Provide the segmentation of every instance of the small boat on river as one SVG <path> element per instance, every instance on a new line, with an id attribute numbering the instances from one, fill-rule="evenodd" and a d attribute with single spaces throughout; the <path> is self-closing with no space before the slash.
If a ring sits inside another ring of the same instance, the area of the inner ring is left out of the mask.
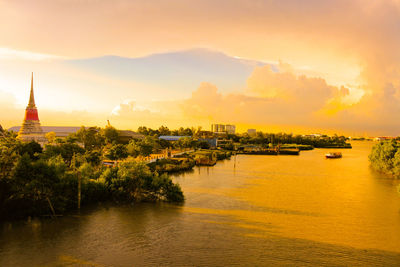
<path id="1" fill-rule="evenodd" d="M 324 157 L 329 158 L 342 158 L 342 153 L 340 152 L 331 152 L 324 155 L 326 156 Z"/>

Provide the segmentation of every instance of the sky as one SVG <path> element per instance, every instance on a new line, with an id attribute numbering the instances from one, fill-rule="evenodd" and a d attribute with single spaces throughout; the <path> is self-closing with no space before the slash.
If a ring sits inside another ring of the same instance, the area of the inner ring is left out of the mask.
<path id="1" fill-rule="evenodd" d="M 269 1 L 227 0 L 213 1 L 163 0 L 153 1 L 117 0 L 113 1 L 99 0 L 0 0 L 0 124 L 7 128 L 21 124 L 29 97 L 30 75 L 34 72 L 35 97 L 42 125 L 103 126 L 110 120 L 111 124 L 122 129 L 134 129 L 142 125 L 155 128 L 165 124 L 169 128 L 199 126 L 209 130 L 211 123 L 236 124 L 240 132 L 251 128 L 271 132 L 311 133 L 318 132 L 365 136 L 400 135 L 400 0 L 335 0 Z"/>

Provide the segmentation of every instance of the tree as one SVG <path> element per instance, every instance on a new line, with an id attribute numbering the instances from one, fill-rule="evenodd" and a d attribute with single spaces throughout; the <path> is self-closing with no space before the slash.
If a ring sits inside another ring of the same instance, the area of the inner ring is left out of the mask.
<path id="1" fill-rule="evenodd" d="M 28 206 L 34 209 L 44 209 L 44 206 L 48 206 L 50 211 L 54 214 L 55 212 L 51 199 L 58 196 L 55 194 L 56 184 L 59 183 L 60 179 L 56 166 L 49 164 L 44 159 L 33 161 L 28 154 L 24 154 L 17 163 L 15 168 L 13 177 L 14 181 L 13 186 L 13 198 L 20 199 Z"/>
<path id="2" fill-rule="evenodd" d="M 196 144 L 195 140 L 194 140 L 190 137 L 183 137 L 179 139 L 176 143 L 176 145 L 180 148 L 190 148 L 195 146 Z"/>
<path id="3" fill-rule="evenodd" d="M 386 173 L 391 174 L 398 177 L 400 176 L 400 153 L 398 149 L 399 148 L 396 141 L 393 140 L 389 142 L 381 142 L 373 146 L 369 159 L 373 168 L 378 171 Z"/>
<path id="4" fill-rule="evenodd" d="M 210 148 L 210 144 L 206 141 L 201 141 L 198 143 L 198 147 L 202 149 L 208 149 Z"/>
<path id="5" fill-rule="evenodd" d="M 101 152 L 93 150 L 91 151 L 86 151 L 84 156 L 85 156 L 86 161 L 91 164 L 95 166 L 100 165 L 102 161 L 101 158 L 102 157 Z"/>
<path id="6" fill-rule="evenodd" d="M 113 127 L 111 126 L 107 126 L 107 127 L 101 130 L 101 133 L 104 138 L 106 143 L 109 144 L 117 143 L 119 138 L 119 134 L 117 130 Z"/>
<path id="7" fill-rule="evenodd" d="M 143 126 L 139 126 L 141 127 L 138 127 L 137 132 L 144 135 L 148 135 L 148 131 L 147 127 Z"/>
<path id="8" fill-rule="evenodd" d="M 158 143 L 158 139 L 152 136 L 145 136 L 145 138 L 141 140 L 131 140 L 129 144 L 127 145 L 127 149 L 129 154 L 135 157 L 139 156 L 148 156 L 153 153 L 153 151 L 157 150 L 157 149 L 161 148 L 160 144 Z"/>
<path id="9" fill-rule="evenodd" d="M 158 130 L 160 135 L 170 135 L 171 133 L 168 127 L 164 126 L 160 126 Z"/>
<path id="10" fill-rule="evenodd" d="M 106 155 L 106 157 L 110 159 L 111 160 L 116 160 L 123 159 L 127 157 L 128 157 L 128 151 L 126 146 L 122 144 L 116 144 L 111 147 Z"/>
<path id="11" fill-rule="evenodd" d="M 45 136 L 47 139 L 49 143 L 49 144 L 53 144 L 55 142 L 56 138 L 56 133 L 53 131 L 46 133 Z"/>
<path id="12" fill-rule="evenodd" d="M 178 134 L 176 135 L 183 136 L 193 136 L 193 134 L 192 129 L 188 128 L 184 129 L 186 128 L 180 127 L 178 130 Z"/>
<path id="13" fill-rule="evenodd" d="M 45 151 L 42 156 L 42 157 L 46 158 L 50 158 L 59 155 L 69 164 L 71 161 L 74 154 L 83 154 L 85 153 L 85 149 L 84 149 L 77 144 L 71 143 L 61 143 L 63 144 L 53 145 L 46 145 L 46 147 Z"/>
<path id="14" fill-rule="evenodd" d="M 21 155 L 28 154 L 31 158 L 32 159 L 38 159 L 39 155 L 40 154 L 44 151 L 43 150 L 39 143 L 38 143 L 34 141 L 31 141 L 27 143 L 18 143 L 17 148 L 19 154 Z"/>
<path id="15" fill-rule="evenodd" d="M 76 134 L 77 139 L 82 143 L 83 143 L 86 150 L 90 150 L 97 149 L 101 148 L 104 143 L 104 137 L 99 133 L 100 129 L 96 127 L 91 127 L 87 129 L 83 126 L 81 128 Z"/>
<path id="16" fill-rule="evenodd" d="M 89 181 L 91 179 L 95 179 L 96 177 L 97 179 L 95 170 L 91 164 L 87 162 L 85 162 L 79 167 L 78 171 L 81 176 L 82 177 L 84 182 L 87 181 Z"/>
<path id="17" fill-rule="evenodd" d="M 17 147 L 20 143 L 14 138 L 3 138 L 5 139 L 0 139 L 0 180 L 8 178 L 7 179 L 11 178 L 12 169 L 13 169 L 20 156 L 18 152 Z"/>
<path id="18" fill-rule="evenodd" d="M 143 198 L 150 200 L 162 200 L 180 202 L 184 200 L 182 191 L 179 185 L 172 182 L 171 178 L 166 175 L 159 175 L 156 173 L 152 173 L 149 167 L 144 162 L 126 161 L 119 165 L 117 174 L 115 178 L 111 179 L 112 183 L 111 186 L 114 190 L 114 195 L 116 192 L 118 197 L 124 197 L 128 200 L 140 201 Z M 107 171 L 107 175 L 113 176 L 112 171 Z M 121 194 L 120 188 L 124 189 Z"/>

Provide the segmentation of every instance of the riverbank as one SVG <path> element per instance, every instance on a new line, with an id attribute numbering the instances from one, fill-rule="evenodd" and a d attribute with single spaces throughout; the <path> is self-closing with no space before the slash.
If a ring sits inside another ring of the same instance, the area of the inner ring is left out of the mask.
<path id="1" fill-rule="evenodd" d="M 181 154 L 172 158 L 162 159 L 157 160 L 152 163 L 147 164 L 151 169 L 160 173 L 170 173 L 182 172 L 192 170 L 194 166 L 213 166 L 220 160 L 228 159 L 232 156 L 232 151 L 222 150 L 200 149 L 194 151 L 186 153 Z"/>

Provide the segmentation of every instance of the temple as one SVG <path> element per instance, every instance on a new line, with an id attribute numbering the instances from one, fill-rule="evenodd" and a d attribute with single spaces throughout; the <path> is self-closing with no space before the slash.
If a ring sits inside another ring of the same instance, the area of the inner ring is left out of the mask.
<path id="1" fill-rule="evenodd" d="M 33 74 L 32 72 L 31 85 L 30 96 L 28 105 L 25 111 L 25 117 L 22 126 L 19 131 L 18 136 L 20 140 L 25 142 L 36 141 L 42 145 L 47 142 L 40 124 L 38 113 L 35 103 L 33 87 Z"/>

